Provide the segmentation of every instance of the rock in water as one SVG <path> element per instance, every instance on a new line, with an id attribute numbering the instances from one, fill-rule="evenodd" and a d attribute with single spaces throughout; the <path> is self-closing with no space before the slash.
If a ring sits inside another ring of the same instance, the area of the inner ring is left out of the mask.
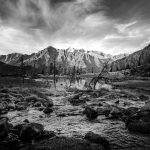
<path id="1" fill-rule="evenodd" d="M 108 142 L 106 138 L 94 133 L 90 131 L 91 132 L 89 132 L 85 135 L 85 139 L 89 140 L 91 142 L 102 145 L 104 148 L 104 149 L 109 150 L 110 148 L 109 142 Z"/>
<path id="2" fill-rule="evenodd" d="M 97 111 L 92 108 L 88 107 L 86 107 L 83 113 L 88 117 L 86 118 L 92 119 L 96 119 L 98 115 Z"/>
<path id="3" fill-rule="evenodd" d="M 43 132 L 44 128 L 43 125 L 36 123 L 32 123 L 28 124 L 25 124 L 23 125 L 21 130 L 20 133 L 20 139 L 23 141 L 28 141 L 32 140 L 38 136 L 41 136 L 39 135 Z"/>

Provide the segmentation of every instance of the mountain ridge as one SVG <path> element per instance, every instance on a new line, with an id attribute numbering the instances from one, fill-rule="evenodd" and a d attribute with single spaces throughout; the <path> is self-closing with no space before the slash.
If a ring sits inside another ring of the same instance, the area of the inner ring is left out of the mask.
<path id="1" fill-rule="evenodd" d="M 135 52 L 125 57 L 112 62 L 111 67 L 111 71 L 119 71 L 129 69 L 137 68 L 138 66 L 142 66 L 150 64 L 150 45 L 147 46 L 141 50 Z"/>
<path id="2" fill-rule="evenodd" d="M 83 49 L 67 48 L 69 49 L 57 49 L 51 46 L 48 47 L 36 53 L 33 53 L 30 55 L 25 54 L 23 55 L 25 64 L 30 66 L 34 66 L 39 69 L 40 73 L 42 70 L 40 69 L 46 67 L 46 68 L 50 67 L 50 64 L 53 63 L 54 56 L 56 55 L 56 61 L 58 66 L 60 67 L 60 66 L 64 68 L 67 67 L 76 67 L 84 69 L 84 71 L 89 72 L 99 72 L 102 67 L 103 63 L 108 60 L 108 59 L 112 61 L 117 60 L 112 55 L 106 54 L 102 52 L 92 50 L 90 51 L 86 51 Z M 11 53 L 13 54 L 4 55 L 0 55 L 0 61 L 5 62 L 3 63 L 10 64 L 15 66 L 19 66 L 20 64 L 20 59 L 22 55 L 23 54 L 17 53 Z M 124 55 L 120 55 L 119 58 L 124 57 Z"/>

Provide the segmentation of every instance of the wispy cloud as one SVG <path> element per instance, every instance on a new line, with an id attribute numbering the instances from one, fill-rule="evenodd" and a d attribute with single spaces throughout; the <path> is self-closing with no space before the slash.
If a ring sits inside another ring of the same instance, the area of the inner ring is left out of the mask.
<path id="1" fill-rule="evenodd" d="M 5 53 L 17 51 L 18 52 L 31 53 L 41 49 L 50 45 L 60 48 L 74 47 L 77 48 L 93 49 L 109 53 L 131 52 L 136 49 L 140 49 L 144 45 L 148 44 L 150 33 L 148 30 L 150 30 L 149 25 L 150 21 L 149 17 L 150 9 L 150 1 L 146 0 L 0 0 L 0 27 L 1 31 L 0 42 L 0 54 Z"/>

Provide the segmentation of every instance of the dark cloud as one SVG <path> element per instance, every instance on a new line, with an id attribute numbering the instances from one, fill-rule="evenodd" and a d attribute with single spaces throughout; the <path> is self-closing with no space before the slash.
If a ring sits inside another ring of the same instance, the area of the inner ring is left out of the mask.
<path id="1" fill-rule="evenodd" d="M 55 4 L 67 2 L 73 2 L 77 0 L 49 0 L 51 4 Z"/>
<path id="2" fill-rule="evenodd" d="M 111 18 L 116 19 L 118 19 L 124 22 L 128 20 L 130 20 L 134 18 L 145 20 L 150 19 L 149 17 L 150 11 L 150 1 L 148 0 L 103 0 L 103 2 L 101 3 L 104 7 L 103 10 L 104 10 L 106 15 Z"/>

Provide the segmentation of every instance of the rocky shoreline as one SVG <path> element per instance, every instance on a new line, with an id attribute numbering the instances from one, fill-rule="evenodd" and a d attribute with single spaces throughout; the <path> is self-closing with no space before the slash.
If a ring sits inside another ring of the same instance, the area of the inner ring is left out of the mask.
<path id="1" fill-rule="evenodd" d="M 99 116 L 103 116 L 104 120 L 111 120 L 120 121 L 124 123 L 125 127 L 128 131 L 132 133 L 144 134 L 150 135 L 150 108 L 149 97 L 145 95 L 137 96 L 114 89 L 110 90 L 106 89 L 94 90 L 75 90 L 72 92 L 63 92 L 55 94 L 42 89 L 40 92 L 33 89 L 5 88 L 0 89 L 0 116 L 0 149 L 9 150 L 31 150 L 29 149 L 38 150 L 45 150 L 61 149 L 90 150 L 102 150 L 113 149 L 111 146 L 112 144 L 109 139 L 103 135 L 97 133 L 89 130 L 82 136 L 68 136 L 62 135 L 57 132 L 53 130 L 47 130 L 43 124 L 36 121 L 31 120 L 27 117 L 23 120 L 18 123 L 17 124 L 13 122 L 14 119 L 8 117 L 6 113 L 17 112 L 21 112 L 28 111 L 32 109 L 36 110 L 42 113 L 39 117 L 44 118 L 42 115 L 46 115 L 50 117 L 48 118 L 54 117 L 50 115 L 53 114 L 55 118 L 66 118 L 70 116 L 74 117 L 77 116 L 86 117 L 86 123 L 97 122 Z M 72 124 L 68 120 L 68 125 Z M 57 98 L 59 98 L 59 102 Z M 71 128 L 75 128 L 74 126 Z"/>

